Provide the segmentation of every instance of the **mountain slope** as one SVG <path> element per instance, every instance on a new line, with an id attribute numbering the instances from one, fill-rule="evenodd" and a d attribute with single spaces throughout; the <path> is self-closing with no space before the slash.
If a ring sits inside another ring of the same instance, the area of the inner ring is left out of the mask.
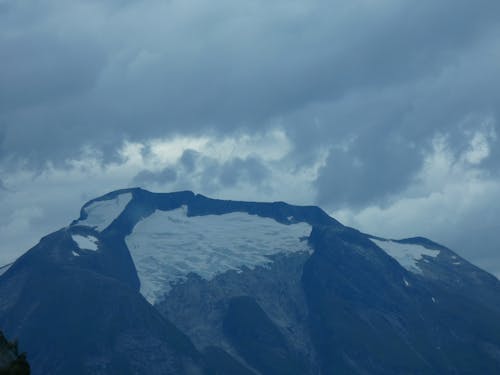
<path id="1" fill-rule="evenodd" d="M 352 229 L 337 231 L 330 228 L 320 228 L 312 232 L 311 238 L 316 250 L 304 267 L 303 280 L 310 309 L 310 319 L 313 337 L 322 358 L 328 358 L 321 364 L 325 373 L 351 373 L 390 374 L 413 373 L 429 374 L 458 373 L 496 373 L 499 368 L 498 357 L 489 349 L 498 348 L 500 336 L 498 313 L 482 302 L 481 298 L 466 294 L 459 290 L 450 290 L 445 284 L 429 281 L 426 273 L 412 273 L 404 269 L 365 236 Z M 495 290 L 490 291 L 498 296 L 498 282 Z"/>
<path id="2" fill-rule="evenodd" d="M 499 373 L 500 369 L 500 286 L 496 278 L 472 265 L 447 248 L 423 238 L 394 241 L 371 236 L 344 226 L 316 207 L 293 206 L 282 202 L 263 203 L 214 200 L 191 192 L 153 193 L 139 189 L 127 189 L 113 192 L 84 204 L 78 218 L 67 227 L 45 237 L 0 276 L 0 327 L 11 337 L 17 337 L 28 352 L 34 373 L 156 374 L 339 374 L 433 374 Z"/>
<path id="3" fill-rule="evenodd" d="M 90 254 L 87 260 L 83 252 L 79 257 L 72 254 L 82 250 L 75 247 L 68 229 L 64 229 L 47 237 L 16 262 L 2 278 L 0 285 L 1 304 L 0 324 L 9 333 L 23 342 L 33 364 L 33 373 L 81 374 L 85 373 L 108 374 L 136 373 L 145 370 L 152 374 L 177 373 L 185 370 L 184 362 L 199 362 L 200 355 L 188 339 L 144 300 L 140 294 L 118 278 L 111 277 L 102 263 Z M 106 251 L 105 245 L 101 245 L 102 251 Z"/>

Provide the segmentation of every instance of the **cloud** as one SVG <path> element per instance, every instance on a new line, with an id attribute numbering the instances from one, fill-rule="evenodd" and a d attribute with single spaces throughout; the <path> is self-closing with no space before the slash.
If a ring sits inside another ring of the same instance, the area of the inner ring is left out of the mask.
<path id="1" fill-rule="evenodd" d="M 146 170 L 140 172 L 133 178 L 132 183 L 134 185 L 143 186 L 156 183 L 161 184 L 165 184 L 173 182 L 177 179 L 177 173 L 174 169 L 170 167 L 166 167 L 158 172 L 154 172 Z"/>
<path id="2" fill-rule="evenodd" d="M 140 155 L 140 160 L 137 165 L 142 168 L 132 179 L 132 185 L 137 185 L 154 190 L 196 190 L 207 195 L 216 195 L 222 197 L 229 194 L 236 199 L 267 199 L 271 197 L 278 197 L 277 193 L 284 194 L 292 200 L 299 198 L 289 193 L 280 185 L 279 175 L 283 178 L 299 178 L 306 186 L 298 188 L 305 191 L 314 179 L 315 173 L 319 168 L 317 160 L 299 169 L 287 162 L 287 156 L 291 149 L 288 137 L 279 129 L 273 129 L 265 133 L 250 135 L 242 133 L 238 136 L 222 138 L 218 137 L 184 138 L 157 140 L 151 143 L 127 147 L 136 150 L 134 155 Z M 312 199 L 311 192 L 306 195 Z"/>
<path id="3" fill-rule="evenodd" d="M 450 138 L 445 135 L 436 136 L 433 141 L 431 152 L 427 155 L 421 168 L 415 176 L 412 184 L 388 205 L 384 206 L 374 204 L 366 206 L 359 210 L 347 209 L 337 211 L 335 215 L 348 224 L 373 234 L 395 238 L 400 238 L 423 235 L 445 244 L 470 260 L 495 274 L 500 276 L 500 258 L 498 242 L 495 238 L 498 230 L 498 223 L 494 218 L 500 207 L 500 180 L 482 167 L 482 163 L 489 157 L 489 149 L 496 136 L 490 123 L 486 122 L 480 129 L 473 133 L 466 133 L 467 145 L 460 153 L 455 153 L 450 144 Z"/>
<path id="4" fill-rule="evenodd" d="M 259 158 L 255 157 L 251 157 L 246 159 L 236 158 L 222 166 L 222 170 L 219 179 L 222 185 L 227 186 L 233 186 L 242 180 L 249 184 L 253 183 L 254 184 L 259 185 L 268 180 L 270 174 L 269 170 Z"/>
<path id="5" fill-rule="evenodd" d="M 140 186 L 157 186 L 173 185 L 179 178 L 186 181 L 193 180 L 200 176 L 208 186 L 212 186 L 211 190 L 218 190 L 218 187 L 234 187 L 241 183 L 252 183 L 258 185 L 262 184 L 266 180 L 269 175 L 269 170 L 264 164 L 262 160 L 254 156 L 245 158 L 235 157 L 225 161 L 219 161 L 212 156 L 205 155 L 197 151 L 190 149 L 186 149 L 176 163 L 157 171 L 143 170 L 138 173 L 132 180 L 132 184 Z"/>
<path id="6" fill-rule="evenodd" d="M 410 181 L 412 172 L 419 167 L 421 160 L 418 152 L 409 140 L 402 139 L 398 137 L 385 136 L 393 139 L 384 139 L 379 141 L 378 137 L 371 137 L 368 133 L 353 141 L 347 149 L 332 149 L 325 165 L 321 170 L 317 181 L 319 202 L 339 208 L 347 206 L 357 208 L 378 202 L 382 203 L 405 188 Z M 384 164 L 384 160 L 391 161 Z"/>
<path id="7" fill-rule="evenodd" d="M 340 101 L 349 94 L 413 84 L 424 79 L 433 79 L 458 62 L 469 50 L 493 33 L 499 6 L 497 1 L 483 0 L 471 5 L 468 1 L 418 2 L 383 1 L 376 4 L 364 0 L 314 1 L 243 2 L 237 5 L 227 0 L 156 1 L 62 2 L 52 0 L 45 5 L 34 3 L 24 6 L 14 1 L 7 1 L 1 17 L 4 32 L 0 41 L 4 64 L 0 73 L 2 110 L 0 118 L 6 127 L 6 153 L 42 166 L 47 159 L 53 162 L 77 156 L 82 147 L 89 145 L 102 150 L 104 158 L 112 156 L 123 140 L 139 141 L 181 133 L 190 134 L 211 131 L 221 134 L 267 128 L 270 123 L 316 103 Z M 329 124 L 311 141 L 324 144 L 335 140 L 336 127 L 361 132 L 366 125 L 358 123 L 338 124 L 335 117 L 323 119 Z M 308 134 L 308 124 L 287 125 L 301 137 Z M 386 116 L 395 116 L 390 108 Z"/>
<path id="8" fill-rule="evenodd" d="M 197 151 L 190 149 L 186 149 L 183 153 L 180 159 L 180 163 L 185 169 L 188 173 L 192 172 L 195 170 L 197 161 L 200 155 Z"/>

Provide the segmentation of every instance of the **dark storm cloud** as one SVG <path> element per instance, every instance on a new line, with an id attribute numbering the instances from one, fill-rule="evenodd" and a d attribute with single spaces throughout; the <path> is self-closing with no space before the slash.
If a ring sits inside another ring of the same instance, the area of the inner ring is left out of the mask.
<path id="1" fill-rule="evenodd" d="M 326 164 L 321 170 L 317 181 L 318 189 L 318 199 L 320 204 L 333 204 L 337 209 L 345 206 L 357 208 L 376 202 L 383 204 L 386 199 L 395 193 L 399 192 L 406 187 L 413 173 L 421 163 L 420 157 L 407 141 L 396 138 L 380 141 L 381 136 L 373 135 L 368 132 L 352 142 L 348 150 L 334 150 L 330 154 Z M 390 133 L 387 137 L 392 138 Z"/>
<path id="2" fill-rule="evenodd" d="M 54 161 L 77 154 L 83 145 L 92 145 L 110 154 L 123 139 L 142 139 L 175 133 L 199 133 L 207 130 L 228 132 L 243 128 L 250 131 L 267 126 L 273 120 L 305 108 L 312 103 L 339 100 L 350 93 L 382 89 L 436 75 L 459 58 L 494 27 L 500 8 L 499 2 L 486 0 L 473 3 L 462 1 L 430 1 L 408 2 L 384 1 L 377 3 L 359 1 L 244 3 L 191 1 L 166 3 L 154 1 L 135 2 L 73 3 L 50 2 L 45 7 L 37 3 L 26 6 L 7 1 L 1 16 L 4 33 L 0 39 L 3 61 L 0 81 L 1 119 L 7 130 L 7 152 L 37 162 L 50 159 Z M 365 123 L 349 122 L 340 124 L 333 118 L 326 118 L 328 124 L 310 141 L 319 144 L 335 141 L 335 135 L 364 130 Z M 309 132 L 309 123 L 297 123 L 292 130 L 301 137 Z M 392 108 L 387 108 L 387 116 L 391 117 Z"/>
<path id="3" fill-rule="evenodd" d="M 73 41 L 67 41 L 54 40 L 50 34 L 38 34 L 34 39 L 32 35 L 24 35 L 16 37 L 3 39 L 0 55 L 3 73 L 0 77 L 0 111 L 13 111 L 38 106 L 54 106 L 54 110 L 60 102 L 69 99 L 74 95 L 90 89 L 94 86 L 100 68 L 104 63 L 104 59 L 100 51 L 95 50 L 88 54 L 90 46 L 77 40 Z"/>

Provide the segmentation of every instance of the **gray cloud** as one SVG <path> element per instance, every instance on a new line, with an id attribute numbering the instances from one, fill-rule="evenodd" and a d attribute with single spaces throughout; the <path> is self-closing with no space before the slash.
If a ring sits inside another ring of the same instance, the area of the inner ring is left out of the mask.
<path id="1" fill-rule="evenodd" d="M 200 153 L 196 151 L 191 149 L 186 149 L 183 153 L 180 159 L 180 163 L 189 174 L 195 170 L 197 161 L 200 157 Z"/>
<path id="2" fill-rule="evenodd" d="M 252 184 L 259 185 L 266 181 L 270 174 L 270 172 L 266 166 L 256 157 L 250 157 L 245 159 L 240 158 L 236 158 L 223 165 L 219 177 L 220 183 L 224 186 L 234 186 L 239 182 L 243 181 Z"/>
<path id="3" fill-rule="evenodd" d="M 2 120 L 7 126 L 7 152 L 36 162 L 49 159 L 53 161 L 77 154 L 81 146 L 90 144 L 102 149 L 107 156 L 124 139 L 140 139 L 181 132 L 252 130 L 267 126 L 272 119 L 284 116 L 317 102 L 337 100 L 351 93 L 390 87 L 437 75 L 451 65 L 494 28 L 500 5 L 495 1 L 484 0 L 473 4 L 463 0 L 439 2 L 383 2 L 375 6 L 365 2 L 339 1 L 335 4 L 322 1 L 292 4 L 280 2 L 258 6 L 247 3 L 236 7 L 228 1 L 206 3 L 202 1 L 190 2 L 183 6 L 176 2 L 114 2 L 66 5 L 53 1 L 47 6 L 37 5 L 33 10 L 8 1 L 3 15 L 5 35 L 0 42 L 5 59 L 1 75 Z M 331 141 L 336 132 L 325 129 L 312 141 L 319 143 Z M 362 130 L 364 124 L 335 124 L 350 131 Z M 308 124 L 299 124 L 294 130 L 302 135 L 308 132 Z"/>
<path id="4" fill-rule="evenodd" d="M 400 139 L 389 134 L 390 139 L 379 142 L 379 137 L 371 137 L 369 132 L 352 143 L 348 150 L 335 150 L 331 152 L 326 165 L 320 170 L 320 174 L 317 180 L 319 202 L 339 208 L 346 206 L 357 208 L 375 203 L 384 204 L 387 199 L 405 188 L 414 172 L 421 164 L 421 157 L 407 139 Z"/>
<path id="5" fill-rule="evenodd" d="M 142 170 L 132 179 L 131 184 L 135 186 L 141 186 L 147 188 L 163 187 L 168 186 L 176 190 L 188 189 L 193 190 L 197 184 L 201 184 L 207 193 L 216 193 L 221 190 L 228 188 L 234 188 L 243 185 L 264 186 L 269 178 L 271 173 L 270 169 L 258 157 L 252 156 L 243 158 L 239 157 L 235 157 L 224 161 L 218 160 L 208 155 L 204 155 L 197 151 L 190 149 L 186 149 L 182 154 L 178 161 L 158 171 Z"/>
<path id="6" fill-rule="evenodd" d="M 101 52 L 87 53 L 89 48 L 85 42 L 55 40 L 49 35 L 37 35 L 37 40 L 30 35 L 24 35 L 14 38 L 5 38 L 2 42 L 2 68 L 3 72 L 0 76 L 0 111 L 14 111 L 35 106 L 52 106 L 57 107 L 60 101 L 68 100 L 73 96 L 91 89 L 95 84 L 100 69 L 104 64 L 104 59 Z"/>
<path id="7" fill-rule="evenodd" d="M 177 178 L 177 172 L 171 167 L 166 167 L 158 172 L 154 172 L 146 170 L 140 172 L 133 178 L 132 183 L 134 185 L 141 186 L 145 186 L 156 183 L 161 184 L 165 184 L 175 182 Z"/>

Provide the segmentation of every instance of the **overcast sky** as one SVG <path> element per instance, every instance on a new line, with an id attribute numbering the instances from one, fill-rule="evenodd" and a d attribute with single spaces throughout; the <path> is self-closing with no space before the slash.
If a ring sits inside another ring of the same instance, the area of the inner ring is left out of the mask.
<path id="1" fill-rule="evenodd" d="M 316 204 L 344 223 L 373 234 L 395 238 L 424 235 L 446 245 L 478 265 L 500 277 L 500 1 L 496 0 L 192 0 L 36 1 L 0 0 L 0 263 L 10 262 L 36 243 L 40 237 L 72 222 L 84 201 L 118 188 L 139 186 L 156 191 L 192 190 L 212 197 L 248 200 L 281 200 L 299 204 Z"/>

